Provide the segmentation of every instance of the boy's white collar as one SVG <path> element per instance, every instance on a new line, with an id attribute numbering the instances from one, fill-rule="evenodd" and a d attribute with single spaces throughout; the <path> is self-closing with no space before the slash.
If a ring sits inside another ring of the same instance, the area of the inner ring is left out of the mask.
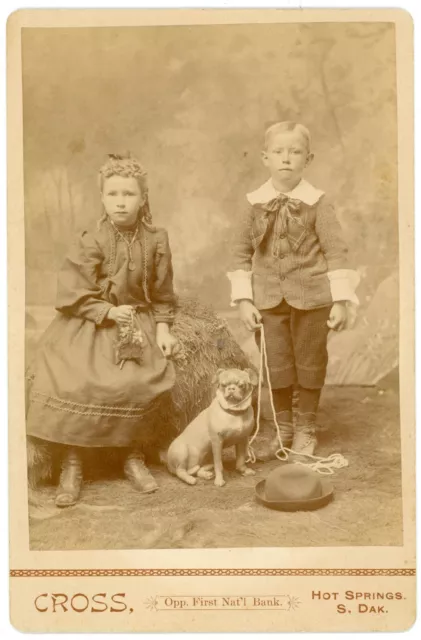
<path id="1" fill-rule="evenodd" d="M 317 203 L 324 194 L 322 190 L 317 189 L 304 179 L 303 178 L 293 190 L 283 193 L 288 197 L 299 200 L 308 205 L 311 206 Z M 258 204 L 265 204 L 278 196 L 280 192 L 277 191 L 274 186 L 271 177 L 270 179 L 254 191 L 247 194 L 247 199 L 251 205 Z"/>

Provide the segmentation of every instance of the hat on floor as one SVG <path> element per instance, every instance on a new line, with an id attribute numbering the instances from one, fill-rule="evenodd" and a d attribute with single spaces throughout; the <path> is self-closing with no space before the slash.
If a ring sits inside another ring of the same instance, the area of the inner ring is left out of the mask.
<path id="1" fill-rule="evenodd" d="M 325 506 L 333 498 L 333 486 L 328 479 L 302 465 L 294 464 L 287 464 L 279 466 L 270 473 L 267 478 L 256 485 L 255 489 L 257 501 L 267 507 L 278 510 L 285 511 L 313 510 Z"/>

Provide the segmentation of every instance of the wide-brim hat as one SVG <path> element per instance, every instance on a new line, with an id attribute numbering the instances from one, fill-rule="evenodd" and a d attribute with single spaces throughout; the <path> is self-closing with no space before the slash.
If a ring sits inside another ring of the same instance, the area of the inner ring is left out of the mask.
<path id="1" fill-rule="evenodd" d="M 333 499 L 333 485 L 329 479 L 302 465 L 294 464 L 285 464 L 279 466 L 270 473 L 266 479 L 259 482 L 255 488 L 255 492 L 257 501 L 267 507 L 272 509 L 284 511 L 316 510 L 326 505 Z"/>

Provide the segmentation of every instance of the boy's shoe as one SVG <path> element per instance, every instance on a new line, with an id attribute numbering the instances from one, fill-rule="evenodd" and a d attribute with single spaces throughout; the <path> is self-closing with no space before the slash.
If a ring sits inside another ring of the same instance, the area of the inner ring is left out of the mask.
<path id="1" fill-rule="evenodd" d="M 276 414 L 276 419 L 279 426 L 279 432 L 282 442 L 283 447 L 290 448 L 293 438 L 294 432 L 292 418 L 292 412 L 286 411 L 281 411 Z M 277 445 L 277 449 L 279 449 L 280 445 L 276 434 L 275 438 Z M 276 427 L 274 424 L 275 429 L 276 431 Z"/>
<path id="2" fill-rule="evenodd" d="M 317 443 L 315 417 L 315 413 L 307 413 L 305 414 L 298 414 L 297 418 L 297 422 L 294 429 L 294 433 L 291 448 L 293 452 L 291 456 L 290 460 L 304 461 L 306 455 L 313 456 Z"/>
<path id="3" fill-rule="evenodd" d="M 283 447 L 290 448 L 293 437 L 292 413 L 288 411 L 277 412 L 276 417 L 279 428 L 279 434 L 281 438 Z M 272 420 L 270 423 L 270 431 L 275 433 L 274 437 L 269 442 L 265 444 L 264 450 L 258 455 L 258 460 L 267 461 L 275 459 L 277 451 L 279 450 L 281 446 L 278 438 L 276 426 Z"/>

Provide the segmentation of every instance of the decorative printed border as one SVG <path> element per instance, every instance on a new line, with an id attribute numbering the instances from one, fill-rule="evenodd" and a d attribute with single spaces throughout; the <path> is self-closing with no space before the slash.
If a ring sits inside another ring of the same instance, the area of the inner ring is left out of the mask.
<path id="1" fill-rule="evenodd" d="M 10 577 L 23 578 L 70 577 L 192 577 L 257 577 L 261 576 L 268 577 L 306 577 L 310 576 L 325 577 L 370 577 L 374 576 L 395 577 L 408 577 L 416 575 L 416 568 L 354 569 L 300 569 L 240 568 L 202 568 L 150 569 L 14 569 L 10 570 Z"/>

